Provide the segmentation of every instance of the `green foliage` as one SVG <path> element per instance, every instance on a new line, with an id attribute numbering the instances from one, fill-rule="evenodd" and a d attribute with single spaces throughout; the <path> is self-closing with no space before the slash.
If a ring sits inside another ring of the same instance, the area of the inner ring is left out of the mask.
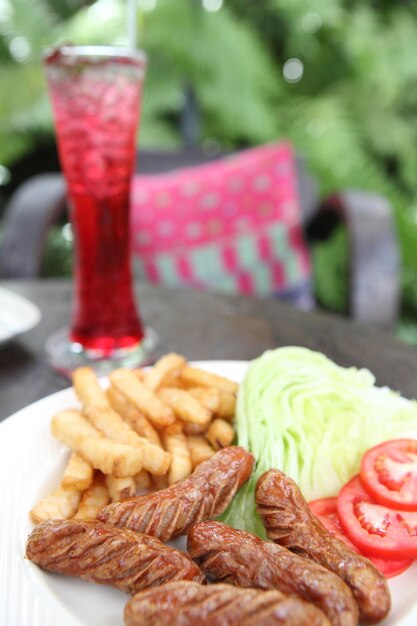
<path id="1" fill-rule="evenodd" d="M 417 321 L 414 314 L 414 316 L 404 314 L 399 322 L 396 332 L 397 337 L 405 342 L 417 347 Z"/>
<path id="2" fill-rule="evenodd" d="M 217 14 L 205 12 L 191 0 L 160 0 L 152 13 L 138 12 L 139 45 L 147 51 L 149 61 L 142 115 L 141 146 L 179 145 L 181 139 L 177 120 L 184 104 L 184 86 L 192 85 L 202 110 L 202 138 L 215 136 L 226 145 L 251 144 L 269 140 L 277 135 L 278 127 L 274 104 L 278 99 L 280 81 L 276 81 L 276 69 L 260 39 L 249 25 L 235 17 L 227 7 Z M 31 147 L 39 127 L 46 128 L 52 138 L 53 133 L 51 115 L 47 102 L 46 87 L 40 63 L 42 47 L 69 40 L 81 44 L 126 44 L 126 4 L 120 0 L 101 0 L 76 12 L 67 20 L 57 19 L 63 12 L 61 1 L 54 12 L 52 0 L 37 3 L 37 22 L 32 25 L 31 13 L 22 9 L 28 0 L 8 0 L 11 9 L 7 24 L 0 33 L 0 39 L 6 51 L 17 32 L 28 48 L 27 54 L 13 60 L 8 52 L 2 60 L 2 76 L 10 87 L 10 91 L 0 106 L 0 164 L 10 165 Z M 19 142 L 20 137 L 27 138 L 25 143 Z"/>
<path id="3" fill-rule="evenodd" d="M 314 288 L 318 304 L 337 313 L 346 314 L 348 309 L 349 279 L 349 268 L 348 259 L 349 255 L 347 234 L 345 229 L 340 225 L 333 232 L 325 243 L 316 243 L 312 250 Z"/>
<path id="4" fill-rule="evenodd" d="M 72 237 L 68 237 L 68 225 L 63 226 L 58 226 L 51 228 L 48 234 L 46 244 L 46 248 L 42 264 L 42 274 L 51 277 L 67 277 L 71 275 L 73 266 L 73 246 Z"/>

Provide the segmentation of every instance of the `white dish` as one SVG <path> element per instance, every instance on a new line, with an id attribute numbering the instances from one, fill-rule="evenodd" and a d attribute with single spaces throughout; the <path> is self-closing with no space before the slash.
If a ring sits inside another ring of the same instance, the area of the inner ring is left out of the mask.
<path id="1" fill-rule="evenodd" d="M 9 290 L 0 287 L 0 345 L 8 341 L 18 335 L 29 330 L 37 325 L 41 318 L 41 313 L 38 307 L 25 298 Z"/>
<path id="2" fill-rule="evenodd" d="M 123 626 L 123 609 L 129 597 L 113 588 L 92 584 L 76 579 L 44 572 L 24 558 L 26 538 L 33 528 L 27 513 L 37 501 L 57 486 L 68 452 L 50 433 L 50 421 L 53 414 L 63 409 L 79 405 L 71 388 L 66 389 L 41 400 L 20 411 L 0 424 L 0 536 L 1 540 L 0 579 L 0 625 L 6 626 Z M 393 609 L 388 619 L 383 622 L 383 626 L 415 626 L 417 622 L 417 563 L 407 571 L 389 582 L 393 598 Z M 248 365 L 241 361 L 213 361 L 209 362 L 198 362 L 198 366 L 240 382 Z"/>

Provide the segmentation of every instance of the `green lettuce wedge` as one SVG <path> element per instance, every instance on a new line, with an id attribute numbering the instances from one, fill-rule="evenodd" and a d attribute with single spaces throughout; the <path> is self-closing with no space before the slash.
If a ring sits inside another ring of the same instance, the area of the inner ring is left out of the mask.
<path id="1" fill-rule="evenodd" d="M 281 469 L 296 481 L 307 500 L 336 495 L 343 484 L 358 472 L 361 459 L 365 451 L 382 441 L 405 436 L 417 436 L 417 402 L 408 400 L 388 388 L 376 387 L 374 376 L 367 369 L 344 368 L 337 365 L 323 354 L 299 347 L 285 347 L 266 352 L 251 363 L 239 390 L 236 421 L 237 443 L 255 454 L 256 465 L 253 477 L 239 492 L 222 518 L 227 524 L 265 536 L 264 529 L 255 511 L 254 490 L 258 477 L 272 467 Z"/>

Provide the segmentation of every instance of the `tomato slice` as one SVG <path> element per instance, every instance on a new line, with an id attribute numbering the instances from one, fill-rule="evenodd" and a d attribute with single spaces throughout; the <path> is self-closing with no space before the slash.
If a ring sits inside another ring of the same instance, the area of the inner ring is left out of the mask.
<path id="1" fill-rule="evenodd" d="M 411 566 L 414 561 L 413 559 L 385 559 L 374 557 L 368 555 L 366 558 L 370 559 L 378 570 L 384 575 L 386 579 L 392 578 L 404 572 Z"/>
<path id="2" fill-rule="evenodd" d="M 359 553 L 359 551 L 346 535 L 343 530 L 338 513 L 337 506 L 337 498 L 335 497 L 326 498 L 320 499 L 309 502 L 309 507 L 314 514 L 322 523 L 327 530 L 332 534 L 336 536 L 343 541 L 352 550 Z"/>
<path id="3" fill-rule="evenodd" d="M 358 475 L 347 483 L 341 490 L 337 499 L 337 507 L 341 524 L 345 533 L 363 554 L 392 559 L 403 558 L 417 558 L 417 512 L 402 511 L 388 508 L 376 503 L 363 488 Z"/>
<path id="4" fill-rule="evenodd" d="M 337 509 L 337 498 L 331 497 L 316 500 L 309 503 L 309 506 L 312 511 L 320 520 L 328 531 L 332 534 L 336 536 L 346 544 L 349 548 L 355 552 L 360 553 L 358 549 L 350 540 L 343 531 Z M 396 576 L 403 572 L 411 566 L 413 559 L 383 559 L 367 555 L 363 553 L 363 555 L 370 559 L 381 573 L 387 578 L 391 578 Z"/>
<path id="5" fill-rule="evenodd" d="M 409 511 L 417 511 L 417 440 L 405 439 L 399 439 L 385 442 L 369 450 L 364 456 L 361 464 L 360 477 L 363 486 L 376 502 L 389 507 Z"/>

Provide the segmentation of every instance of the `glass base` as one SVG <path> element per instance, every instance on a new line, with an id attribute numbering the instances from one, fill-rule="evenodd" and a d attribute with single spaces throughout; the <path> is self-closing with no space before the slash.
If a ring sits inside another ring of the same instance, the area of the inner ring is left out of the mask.
<path id="1" fill-rule="evenodd" d="M 110 357 L 103 357 L 97 351 L 85 350 L 80 344 L 69 341 L 69 328 L 62 328 L 54 333 L 47 339 L 45 347 L 47 358 L 52 367 L 62 375 L 70 377 L 73 370 L 81 366 L 90 366 L 99 376 L 108 374 L 114 369 L 122 367 L 132 368 L 151 364 L 158 339 L 157 335 L 152 328 L 146 327 L 144 337 L 140 343 L 130 348 L 117 349 Z"/>

